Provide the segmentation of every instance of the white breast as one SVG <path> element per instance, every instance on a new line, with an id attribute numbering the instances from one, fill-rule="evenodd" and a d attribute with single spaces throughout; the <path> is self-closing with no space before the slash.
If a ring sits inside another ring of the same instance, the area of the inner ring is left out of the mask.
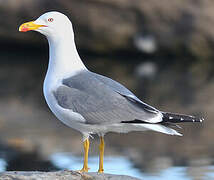
<path id="1" fill-rule="evenodd" d="M 78 113 L 72 111 L 72 109 L 66 109 L 61 107 L 58 103 L 55 97 L 54 96 L 54 92 L 61 84 L 61 80 L 59 79 L 57 80 L 52 78 L 49 74 L 47 74 L 45 79 L 43 87 L 43 91 L 45 98 L 46 101 L 49 107 L 56 117 L 65 124 L 70 127 L 82 132 L 86 131 L 84 127 L 81 126 L 84 126 L 85 119 Z"/>
<path id="2" fill-rule="evenodd" d="M 58 87 L 62 85 L 62 80 L 70 77 L 76 74 L 82 70 L 87 70 L 87 69 L 81 60 L 77 51 L 73 35 L 72 27 L 71 26 L 66 34 L 62 33 L 59 37 L 57 33 L 52 36 L 48 36 L 49 48 L 49 63 L 47 72 L 44 83 L 43 90 L 46 102 L 51 110 L 57 118 L 70 127 L 71 127 L 82 132 L 89 131 L 85 127 L 85 119 L 78 113 L 72 111 L 72 109 L 65 109 L 59 105 L 54 95 L 54 91 L 56 91 Z"/>

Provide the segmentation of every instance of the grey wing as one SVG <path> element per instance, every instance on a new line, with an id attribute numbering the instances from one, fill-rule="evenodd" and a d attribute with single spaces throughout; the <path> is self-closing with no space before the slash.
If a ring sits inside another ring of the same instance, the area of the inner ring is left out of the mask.
<path id="1" fill-rule="evenodd" d="M 157 114 L 146 111 L 140 106 L 136 106 L 135 102 L 129 100 L 125 97 L 114 91 L 109 87 L 99 80 L 91 76 L 85 74 L 81 74 L 77 76 L 67 79 L 63 81 L 63 85 L 58 88 L 54 93 L 55 96 L 59 105 L 67 109 L 71 109 L 76 112 L 81 114 L 86 120 L 86 123 L 90 124 L 111 123 L 119 123 L 123 121 L 132 121 L 138 119 L 147 122 L 151 119 L 156 117 Z"/>
<path id="2" fill-rule="evenodd" d="M 110 78 L 103 76 L 102 75 L 91 72 L 90 72 L 92 76 L 98 79 L 104 83 L 106 85 L 113 89 L 113 90 L 117 92 L 128 99 L 135 102 L 136 103 L 146 110 L 151 112 L 158 113 L 160 113 L 158 112 L 160 111 L 155 108 L 147 104 L 142 101 L 137 97 L 128 89 L 124 86 L 116 81 L 115 81 Z"/>

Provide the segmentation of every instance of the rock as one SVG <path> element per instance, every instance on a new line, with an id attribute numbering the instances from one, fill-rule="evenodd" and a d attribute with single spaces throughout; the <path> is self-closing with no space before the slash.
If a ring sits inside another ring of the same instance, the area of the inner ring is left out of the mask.
<path id="1" fill-rule="evenodd" d="M 33 20 L 43 13 L 48 11 L 55 10 L 65 13 L 72 19 L 74 26 L 78 47 L 89 50 L 110 52 L 112 50 L 116 50 L 127 49 L 132 51 L 138 49 L 139 43 L 135 44 L 136 37 L 140 34 L 142 39 L 150 37 L 155 40 L 155 46 L 150 41 L 146 42 L 141 40 L 140 47 L 149 51 L 153 52 L 156 45 L 162 50 L 167 50 L 176 53 L 184 53 L 183 50 L 200 57 L 209 57 L 213 55 L 214 37 L 214 32 L 211 27 L 214 23 L 214 13 L 213 9 L 214 1 L 193 0 L 187 1 L 173 0 L 164 0 L 159 3 L 155 0 L 141 0 L 143 1 L 135 0 L 130 1 L 128 0 L 111 0 L 107 1 L 101 0 L 88 0 L 82 1 L 72 0 L 68 1 L 48 0 L 44 1 L 40 0 L 20 0 L 16 1 L 12 0 L 5 1 L 1 0 L 0 5 L 1 20 L 0 37 L 8 41 L 21 40 L 26 42 L 31 41 L 41 42 L 41 39 L 35 36 L 18 33 L 17 29 L 20 24 L 26 21 Z"/>
<path id="2" fill-rule="evenodd" d="M 106 174 L 90 173 L 85 173 L 81 174 L 75 171 L 65 171 L 49 172 L 29 171 L 10 171 L 6 172 L 0 173 L 0 179 L 3 180 L 15 180 L 13 179 L 20 180 L 64 180 L 140 180 L 138 179 L 133 177 L 121 175 Z"/>

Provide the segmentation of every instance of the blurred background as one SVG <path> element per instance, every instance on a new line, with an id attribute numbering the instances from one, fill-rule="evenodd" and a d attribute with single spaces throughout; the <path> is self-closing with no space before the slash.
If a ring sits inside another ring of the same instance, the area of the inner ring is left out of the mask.
<path id="1" fill-rule="evenodd" d="M 45 76 L 48 62 L 48 46 L 46 38 L 35 32 L 23 33 L 18 32 L 18 26 L 24 22 L 34 20 L 45 12 L 55 10 L 66 14 L 72 21 L 74 27 L 76 44 L 81 58 L 90 70 L 110 77 L 120 82 L 134 92 L 139 98 L 162 111 L 166 111 L 204 116 L 206 121 L 204 123 L 186 124 L 179 131 L 183 133 L 183 137 L 170 136 L 154 132 L 121 134 L 109 133 L 106 137 L 105 162 L 104 167 L 107 173 L 126 174 L 145 179 L 214 179 L 214 135 L 213 131 L 214 103 L 213 93 L 214 89 L 214 10 L 214 1 L 192 0 L 185 1 L 175 0 L 164 0 L 160 2 L 153 0 L 69 0 L 6 0 L 0 0 L 0 136 L 0 170 L 38 170 L 47 171 L 61 169 L 80 169 L 82 164 L 82 139 L 81 134 L 67 127 L 55 118 L 46 105 L 42 92 L 43 80 Z M 93 172 L 98 169 L 98 149 L 99 139 L 95 136 L 91 143 L 89 166 Z"/>

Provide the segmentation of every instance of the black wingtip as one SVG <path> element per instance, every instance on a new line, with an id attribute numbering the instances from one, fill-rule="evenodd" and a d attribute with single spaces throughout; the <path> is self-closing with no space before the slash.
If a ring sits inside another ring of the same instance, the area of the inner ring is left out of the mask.
<path id="1" fill-rule="evenodd" d="M 166 112 L 161 113 L 163 114 L 163 122 L 177 123 L 190 122 L 198 122 L 202 123 L 204 120 L 204 118 L 199 118 L 194 116 L 188 115 L 178 114 Z"/>

